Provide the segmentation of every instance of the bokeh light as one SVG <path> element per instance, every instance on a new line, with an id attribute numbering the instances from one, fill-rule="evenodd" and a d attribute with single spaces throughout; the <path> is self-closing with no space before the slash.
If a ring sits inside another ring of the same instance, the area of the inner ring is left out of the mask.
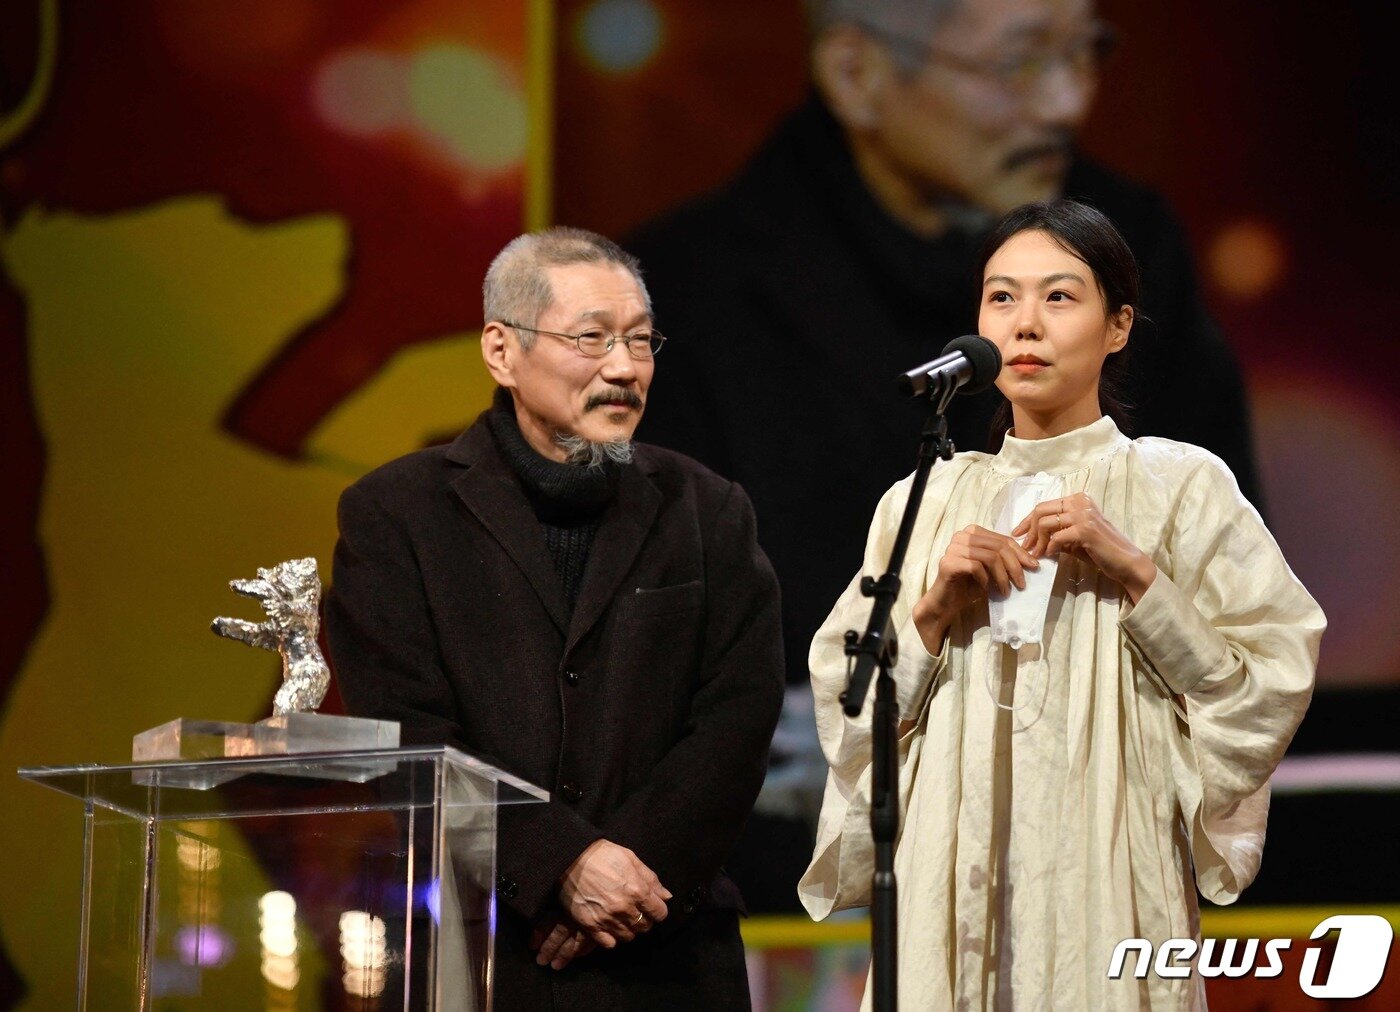
<path id="1" fill-rule="evenodd" d="M 297 905 L 294 897 L 285 891 L 275 890 L 264 894 L 258 901 L 261 951 L 260 969 L 263 977 L 274 988 L 289 991 L 296 987 L 300 979 L 296 915 Z"/>
<path id="2" fill-rule="evenodd" d="M 294 916 L 297 908 L 295 898 L 287 892 L 278 890 L 269 892 L 260 897 L 258 902 L 259 910 L 264 919 L 291 920 Z"/>
<path id="3" fill-rule="evenodd" d="M 1211 278 L 1218 287 L 1231 296 L 1244 300 L 1259 298 L 1275 288 L 1284 277 L 1287 267 L 1286 243 L 1276 227 L 1266 222 L 1245 220 L 1232 223 L 1221 229 L 1209 245 L 1208 264 Z"/>
<path id="4" fill-rule="evenodd" d="M 335 56 L 320 67 L 313 81 L 313 105 L 326 122 L 348 134 L 365 137 L 376 136 L 407 122 L 408 88 L 406 63 L 401 58 L 370 50 L 347 50 Z"/>
<path id="5" fill-rule="evenodd" d="M 176 933 L 175 947 L 180 959 L 186 966 L 217 967 L 226 963 L 232 956 L 234 947 L 227 933 L 214 925 L 200 924 L 181 927 Z"/>
<path id="6" fill-rule="evenodd" d="M 528 138 L 528 109 L 524 91 L 496 58 L 483 51 L 456 44 L 430 44 L 406 55 L 364 48 L 339 51 L 324 61 L 313 76 L 310 101 L 320 120 L 339 132 L 364 139 L 394 136 L 416 139 L 421 153 L 463 175 L 468 184 L 480 185 L 523 162 Z"/>
<path id="7" fill-rule="evenodd" d="M 441 902 L 441 878 L 433 877 L 423 890 L 423 901 L 427 908 L 434 924 L 440 924 Z"/>
<path id="8" fill-rule="evenodd" d="M 597 0 L 583 11 L 576 23 L 575 42 L 585 61 L 603 72 L 616 74 L 633 72 L 648 64 L 660 50 L 664 34 L 662 18 L 654 3 L 649 0 Z"/>
<path id="9" fill-rule="evenodd" d="M 507 79 L 501 64 L 485 53 L 460 46 L 434 46 L 419 53 L 411 62 L 408 78 L 409 105 L 414 122 L 464 164 L 485 171 L 499 171 L 518 163 L 525 154 L 528 123 L 525 97 L 520 87 Z"/>
<path id="10" fill-rule="evenodd" d="M 260 962 L 260 971 L 267 983 L 276 989 L 283 991 L 293 991 L 300 981 L 299 963 L 296 957 L 283 957 L 265 954 Z"/>
<path id="11" fill-rule="evenodd" d="M 347 993 L 360 997 L 375 997 L 384 991 L 388 955 L 385 921 L 365 911 L 350 910 L 342 913 L 339 918 L 340 950 L 343 961 L 342 985 Z"/>
<path id="12" fill-rule="evenodd" d="M 181 869 L 196 872 L 208 872 L 220 868 L 222 857 L 221 851 L 204 840 L 196 837 L 182 836 L 177 839 L 176 855 Z"/>

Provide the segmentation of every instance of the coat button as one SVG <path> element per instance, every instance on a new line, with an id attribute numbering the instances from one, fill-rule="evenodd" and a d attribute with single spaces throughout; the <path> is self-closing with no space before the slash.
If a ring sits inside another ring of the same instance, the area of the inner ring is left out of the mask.
<path id="1" fill-rule="evenodd" d="M 575 783 L 571 781 L 563 784 L 560 790 L 561 795 L 565 801 L 572 803 L 578 802 L 581 798 L 583 793 L 580 787 Z"/>
<path id="2" fill-rule="evenodd" d="M 512 899 L 518 894 L 518 885 L 512 880 L 502 874 L 498 874 L 496 878 L 496 889 L 499 895 L 506 899 Z"/>
<path id="3" fill-rule="evenodd" d="M 566 669 L 564 673 L 564 678 L 567 683 L 572 686 L 578 685 L 581 676 L 575 669 Z"/>
<path id="4" fill-rule="evenodd" d="M 682 906 L 682 912 L 686 914 L 692 914 L 696 912 L 700 903 L 704 896 L 704 891 L 702 887 L 696 887 L 688 893 Z"/>

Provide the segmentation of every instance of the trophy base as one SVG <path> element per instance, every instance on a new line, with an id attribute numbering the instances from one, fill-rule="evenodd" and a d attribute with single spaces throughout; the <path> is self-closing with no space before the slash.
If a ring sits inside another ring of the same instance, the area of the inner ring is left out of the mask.
<path id="1" fill-rule="evenodd" d="M 400 738 L 399 722 L 302 712 L 266 718 L 253 724 L 178 718 L 133 736 L 133 762 L 157 762 L 397 748 Z M 207 769 L 187 768 L 182 774 L 182 785 L 199 789 L 212 787 L 246 773 L 246 769 L 227 770 L 220 764 L 211 764 Z M 367 761 L 361 770 L 347 770 L 343 759 L 327 777 L 364 783 L 388 770 L 383 762 Z M 306 776 L 319 776 L 317 767 L 309 764 L 301 769 Z M 161 783 L 170 784 L 171 769 L 160 770 Z M 137 782 L 143 782 L 140 777 L 151 775 L 138 771 Z"/>

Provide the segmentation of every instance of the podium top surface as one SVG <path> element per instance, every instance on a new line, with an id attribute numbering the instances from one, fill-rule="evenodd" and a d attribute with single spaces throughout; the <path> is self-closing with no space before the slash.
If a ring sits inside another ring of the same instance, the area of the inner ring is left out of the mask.
<path id="1" fill-rule="evenodd" d="M 400 748 L 110 764 L 28 767 L 17 770 L 22 778 L 111 811 L 138 818 L 185 819 L 324 812 L 494 805 L 548 801 L 549 793 L 472 755 L 446 745 Z"/>

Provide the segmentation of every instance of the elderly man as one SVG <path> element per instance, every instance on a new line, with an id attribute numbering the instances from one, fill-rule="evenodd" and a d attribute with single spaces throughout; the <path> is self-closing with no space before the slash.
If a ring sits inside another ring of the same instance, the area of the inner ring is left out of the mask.
<path id="1" fill-rule="evenodd" d="M 680 450 L 744 485 L 754 500 L 761 542 L 781 579 L 788 680 L 805 685 L 808 644 L 861 558 L 862 538 L 881 492 L 914 468 L 923 407 L 897 397 L 894 376 L 934 357 L 949 339 L 975 330 L 976 254 L 989 223 L 1015 205 L 1065 194 L 1094 205 L 1118 224 L 1142 266 L 1145 316 L 1136 325 L 1125 399 L 1135 408 L 1134 435 L 1161 435 L 1205 446 L 1227 461 L 1248 498 L 1259 503 L 1243 380 L 1234 359 L 1202 305 L 1186 240 L 1161 197 L 1077 156 L 1072 143 L 1090 108 L 1110 36 L 1087 0 L 809 0 L 814 97 L 783 124 L 729 185 L 643 228 L 626 246 L 645 261 L 659 320 L 675 338 L 674 359 L 641 433 L 645 439 Z M 755 908 L 794 907 L 804 826 L 767 814 L 763 804 L 731 867 Z M 998 393 L 958 398 L 948 417 L 959 450 L 984 450 Z M 794 855 L 776 874 L 773 853 Z"/>
<path id="2" fill-rule="evenodd" d="M 495 970 L 498 1008 L 736 1008 L 750 1001 L 737 919 L 743 900 L 721 868 L 758 791 L 783 689 L 777 589 L 744 490 L 676 453 L 630 442 L 645 407 L 661 336 L 653 330 L 650 303 L 636 260 L 602 237 L 576 229 L 556 228 L 514 239 L 492 263 L 484 283 L 483 357 L 499 388 L 494 405 L 452 444 L 421 451 L 380 467 L 344 492 L 327 625 L 335 671 L 350 712 L 401 721 L 405 743 L 451 743 L 551 791 L 548 804 L 507 806 L 499 830 L 499 920 Z"/>

